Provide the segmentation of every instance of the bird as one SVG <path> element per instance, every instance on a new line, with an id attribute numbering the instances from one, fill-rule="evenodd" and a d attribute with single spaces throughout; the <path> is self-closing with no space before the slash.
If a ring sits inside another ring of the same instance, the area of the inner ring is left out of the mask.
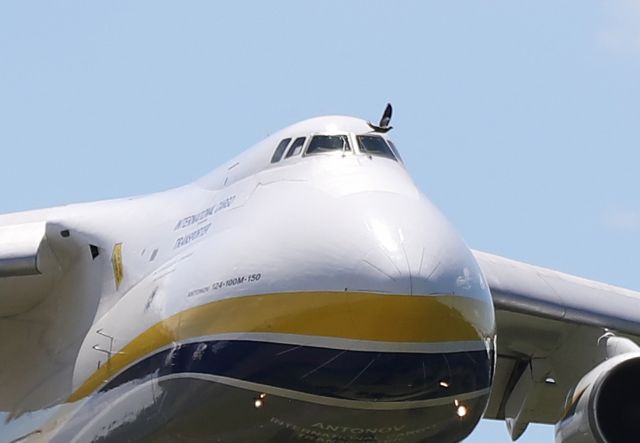
<path id="1" fill-rule="evenodd" d="M 393 127 L 389 125 L 391 119 L 392 113 L 392 105 L 389 103 L 387 103 L 381 119 L 378 125 L 375 125 L 370 122 L 367 124 L 376 132 L 385 133 L 392 129 Z"/>

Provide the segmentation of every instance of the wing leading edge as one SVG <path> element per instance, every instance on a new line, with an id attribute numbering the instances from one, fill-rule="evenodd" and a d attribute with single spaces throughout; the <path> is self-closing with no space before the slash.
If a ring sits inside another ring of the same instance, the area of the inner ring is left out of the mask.
<path id="1" fill-rule="evenodd" d="M 473 252 L 485 275 L 492 294 L 496 311 L 498 358 L 491 400 L 484 418 L 504 419 L 513 439 L 522 434 L 530 422 L 554 424 L 564 416 L 567 396 L 583 376 L 605 359 L 599 340 L 608 331 L 640 343 L 640 292 L 633 291 L 585 279 L 478 251 Z"/>

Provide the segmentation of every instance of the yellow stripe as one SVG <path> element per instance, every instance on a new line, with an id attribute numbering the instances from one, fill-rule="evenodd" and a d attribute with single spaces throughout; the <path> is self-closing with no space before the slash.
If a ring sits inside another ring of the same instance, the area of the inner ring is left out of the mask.
<path id="1" fill-rule="evenodd" d="M 156 350 L 173 342 L 195 337 L 226 333 L 254 332 L 291 334 L 374 341 L 423 343 L 479 340 L 491 333 L 493 314 L 491 306 L 479 300 L 454 296 L 416 296 L 345 292 L 300 292 L 244 296 L 221 300 L 191 308 L 164 320 L 153 326 L 135 338 L 90 376 L 70 397 L 68 401 L 75 401 L 88 395 L 125 367 Z"/>
<path id="2" fill-rule="evenodd" d="M 113 268 L 114 276 L 116 291 L 118 290 L 122 282 L 123 278 L 123 273 L 122 250 L 122 243 L 118 243 L 114 245 L 111 259 Z"/>

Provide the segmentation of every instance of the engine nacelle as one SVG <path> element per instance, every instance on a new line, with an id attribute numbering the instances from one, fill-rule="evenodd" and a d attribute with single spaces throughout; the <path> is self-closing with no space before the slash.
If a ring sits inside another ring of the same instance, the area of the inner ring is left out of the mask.
<path id="1" fill-rule="evenodd" d="M 636 442 L 640 441 L 640 352 L 628 352 L 611 358 L 602 363 L 587 374 L 569 394 L 566 403 L 566 411 L 562 420 L 557 423 L 555 430 L 557 443 L 603 443 Z"/>

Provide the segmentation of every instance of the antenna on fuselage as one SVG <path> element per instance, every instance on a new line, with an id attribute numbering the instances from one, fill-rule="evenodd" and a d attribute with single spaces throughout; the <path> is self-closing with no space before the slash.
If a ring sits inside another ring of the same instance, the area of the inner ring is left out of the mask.
<path id="1" fill-rule="evenodd" d="M 392 107 L 390 103 L 387 103 L 386 107 L 384 111 L 381 119 L 379 125 L 375 125 L 370 122 L 367 124 L 376 132 L 385 133 L 392 129 L 393 127 L 389 125 L 392 115 Z"/>

